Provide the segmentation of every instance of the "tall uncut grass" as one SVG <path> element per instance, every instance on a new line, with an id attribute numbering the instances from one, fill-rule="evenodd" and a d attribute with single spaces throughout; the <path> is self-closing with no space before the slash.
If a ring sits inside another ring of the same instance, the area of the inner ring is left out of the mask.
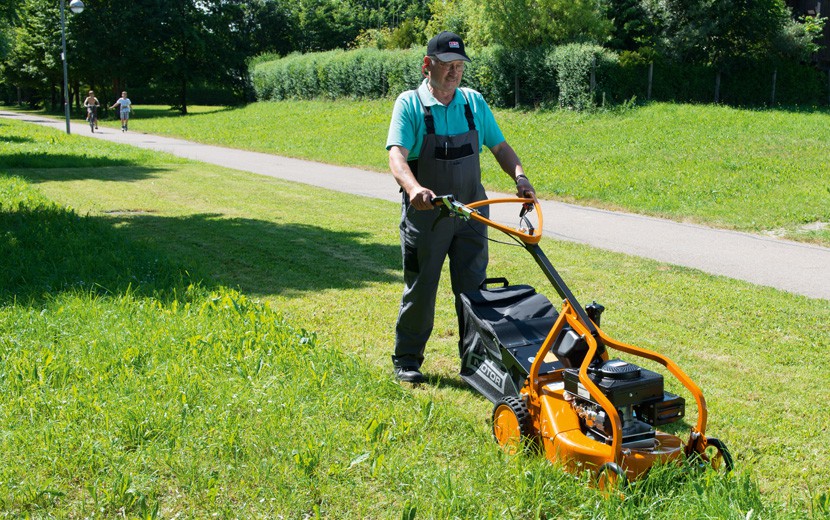
<path id="1" fill-rule="evenodd" d="M 701 385 L 709 403 L 709 432 L 728 443 L 739 469 L 730 475 L 673 466 L 661 468 L 620 495 L 599 493 L 584 477 L 566 474 L 533 451 L 510 457 L 495 447 L 488 424 L 491 406 L 458 380 L 454 310 L 449 287 L 442 281 L 434 340 L 429 345 L 425 370 L 431 382 L 416 388 L 395 384 L 390 368 L 392 330 L 401 290 L 396 206 L 305 187 L 156 154 L 146 157 L 126 148 L 19 123 L 0 122 L 0 449 L 0 515 L 9 517 L 174 518 L 829 518 L 827 432 L 818 418 L 826 397 L 830 304 L 672 266 L 550 240 L 541 244 L 581 300 L 597 299 L 607 307 L 603 328 L 618 339 L 666 352 Z M 517 248 L 494 243 L 490 272 L 550 293 L 538 268 Z M 41 156 L 37 167 L 3 164 L 4 157 Z M 90 153 L 123 158 L 125 164 L 85 164 Z"/>

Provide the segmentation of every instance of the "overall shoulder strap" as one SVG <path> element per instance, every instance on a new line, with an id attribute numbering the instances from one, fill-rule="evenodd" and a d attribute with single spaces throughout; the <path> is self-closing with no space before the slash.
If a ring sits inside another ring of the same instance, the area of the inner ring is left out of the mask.
<path id="1" fill-rule="evenodd" d="M 476 130 L 474 118 L 467 96 L 463 90 L 459 89 L 461 92 L 465 100 L 464 109 L 468 125 L 468 129 L 471 131 Z"/>
<path id="2" fill-rule="evenodd" d="M 430 107 L 426 105 L 421 97 L 420 92 L 416 89 L 416 95 L 424 111 L 424 121 L 426 128 L 427 134 L 435 134 L 435 129 L 434 118 L 431 112 Z"/>

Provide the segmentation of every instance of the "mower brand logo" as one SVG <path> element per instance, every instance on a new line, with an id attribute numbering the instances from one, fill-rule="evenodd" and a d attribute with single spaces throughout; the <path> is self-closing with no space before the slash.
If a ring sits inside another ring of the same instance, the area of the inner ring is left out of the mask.
<path id="1" fill-rule="evenodd" d="M 471 364 L 475 369 L 476 373 L 497 389 L 503 392 L 504 388 L 505 378 L 492 363 L 492 362 L 482 357 L 476 356 L 472 356 L 470 360 Z"/>

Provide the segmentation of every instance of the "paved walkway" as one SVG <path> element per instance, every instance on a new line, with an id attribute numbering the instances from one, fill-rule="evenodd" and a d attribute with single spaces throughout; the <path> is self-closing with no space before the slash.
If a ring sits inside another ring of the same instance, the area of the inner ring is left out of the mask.
<path id="1" fill-rule="evenodd" d="M 830 300 L 830 248 L 739 232 L 715 229 L 633 214 L 614 212 L 543 200 L 544 235 L 600 248 L 688 267 L 810 297 Z M 203 144 L 139 133 L 141 121 L 134 121 L 132 131 L 124 133 L 117 129 L 103 128 L 91 135 L 87 124 L 72 123 L 71 131 L 78 134 L 165 152 L 200 161 L 353 194 L 396 202 L 400 200 L 397 186 L 391 175 Z M 0 116 L 37 123 L 65 131 L 65 121 L 0 110 Z M 494 205 L 492 216 L 496 221 L 513 224 L 516 220 L 515 211 Z M 509 196 L 491 192 L 490 197 Z"/>

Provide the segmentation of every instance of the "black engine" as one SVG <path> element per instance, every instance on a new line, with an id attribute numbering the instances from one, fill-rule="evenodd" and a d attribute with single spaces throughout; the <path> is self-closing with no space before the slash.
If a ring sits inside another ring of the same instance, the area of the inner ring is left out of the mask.
<path id="1" fill-rule="evenodd" d="M 654 427 L 676 421 L 683 417 L 685 412 L 685 400 L 681 397 L 664 391 L 663 375 L 656 373 L 618 359 L 606 361 L 597 360 L 588 369 L 589 378 L 611 402 L 618 412 L 622 422 L 623 446 L 629 448 L 651 448 L 654 444 L 655 432 Z M 588 391 L 579 381 L 579 368 L 566 368 L 563 375 L 566 395 L 579 415 L 586 434 L 596 440 L 610 444 L 612 431 L 611 421 L 600 405 L 592 399 Z"/>

